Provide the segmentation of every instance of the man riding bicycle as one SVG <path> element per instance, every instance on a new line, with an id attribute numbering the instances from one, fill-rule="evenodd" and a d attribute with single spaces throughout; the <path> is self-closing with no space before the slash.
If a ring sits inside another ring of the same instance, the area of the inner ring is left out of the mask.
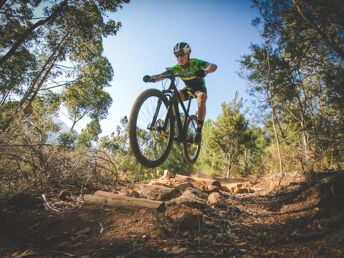
<path id="1" fill-rule="evenodd" d="M 146 74 L 143 78 L 143 82 L 157 82 L 163 80 L 161 77 L 166 75 L 170 73 L 176 74 L 189 73 L 194 73 L 195 76 L 188 78 L 180 78 L 185 82 L 186 87 L 179 91 L 180 96 L 183 101 L 188 100 L 191 96 L 186 92 L 190 91 L 197 98 L 198 114 L 198 125 L 197 130 L 194 141 L 198 143 L 201 141 L 201 133 L 206 113 L 206 109 L 207 91 L 204 78 L 208 73 L 216 72 L 217 67 L 216 65 L 208 62 L 193 58 L 190 59 L 191 48 L 188 43 L 184 42 L 179 42 L 174 47 L 173 52 L 177 59 L 178 64 L 170 68 L 166 71 L 161 74 L 150 76 Z"/>

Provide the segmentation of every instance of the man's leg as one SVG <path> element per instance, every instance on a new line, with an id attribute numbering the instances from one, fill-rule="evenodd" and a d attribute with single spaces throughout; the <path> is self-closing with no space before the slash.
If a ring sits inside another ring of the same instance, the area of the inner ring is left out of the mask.
<path id="1" fill-rule="evenodd" d="M 200 131 L 202 128 L 206 113 L 206 106 L 207 94 L 203 92 L 201 92 L 197 94 L 197 98 L 198 112 L 198 127 Z"/>
<path id="2" fill-rule="evenodd" d="M 204 121 L 206 113 L 206 106 L 207 94 L 204 92 L 198 92 L 197 95 L 198 114 L 198 119 L 196 133 L 194 140 L 196 143 L 200 143 L 202 137 L 201 136 L 202 128 Z"/>

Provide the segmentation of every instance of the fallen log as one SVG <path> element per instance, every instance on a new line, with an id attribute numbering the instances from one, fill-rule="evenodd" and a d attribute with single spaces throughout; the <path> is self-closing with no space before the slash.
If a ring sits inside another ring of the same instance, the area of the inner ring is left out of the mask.
<path id="1" fill-rule="evenodd" d="M 190 176 L 186 176 L 178 174 L 176 174 L 175 179 L 177 181 L 197 182 L 201 183 L 207 186 L 216 186 L 221 187 L 221 185 L 220 181 L 211 179 L 202 178 Z"/>
<path id="2" fill-rule="evenodd" d="M 159 209 L 163 207 L 164 207 L 164 202 L 159 201 L 155 201 L 147 199 L 130 197 L 103 191 L 97 191 L 94 195 L 86 194 L 82 197 L 84 197 L 84 204 L 87 205 L 103 205 L 111 207 L 133 208 L 144 208 Z"/>
<path id="3" fill-rule="evenodd" d="M 175 178 L 174 176 L 175 181 L 179 181 L 190 182 L 194 182 L 195 180 L 189 176 L 182 175 L 178 174 L 176 174 Z"/>
<path id="4" fill-rule="evenodd" d="M 236 193 L 249 193 L 254 191 L 251 188 L 251 187 L 250 183 L 225 183 L 227 184 L 222 184 L 222 190 L 229 192 Z"/>
<path id="5" fill-rule="evenodd" d="M 206 185 L 208 186 L 206 187 L 215 186 L 216 186 L 220 188 L 221 186 L 221 185 L 220 181 L 216 180 L 202 178 L 192 177 L 196 182 L 202 183 Z"/>

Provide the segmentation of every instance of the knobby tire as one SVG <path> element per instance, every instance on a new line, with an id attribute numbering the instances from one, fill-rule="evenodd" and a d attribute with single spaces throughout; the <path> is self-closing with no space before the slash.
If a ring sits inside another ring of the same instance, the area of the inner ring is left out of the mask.
<path id="1" fill-rule="evenodd" d="M 188 164 L 193 165 L 196 161 L 198 158 L 200 152 L 201 146 L 201 142 L 197 144 L 195 143 L 191 143 L 193 140 L 197 126 L 197 117 L 193 115 L 189 117 L 186 126 L 186 139 L 183 143 L 183 155 L 185 160 Z"/>
<path id="2" fill-rule="evenodd" d="M 168 156 L 172 146 L 174 134 L 174 115 L 172 112 L 169 117 L 170 121 L 168 125 L 168 132 L 164 132 L 168 136 L 164 136 L 167 140 L 167 144 L 165 148 L 160 156 L 153 159 L 151 157 L 147 157 L 144 153 L 141 152 L 139 139 L 138 138 L 138 118 L 140 111 L 144 106 L 145 102 L 147 103 L 151 97 L 159 99 L 162 101 L 162 108 L 167 110 L 168 106 L 168 101 L 165 95 L 160 91 L 156 89 L 149 89 L 142 92 L 137 98 L 132 108 L 130 116 L 129 125 L 129 135 L 130 145 L 134 155 L 139 162 L 146 167 L 151 168 L 156 167 L 160 165 L 165 161 Z M 144 133 L 148 134 L 148 138 L 150 133 L 154 135 L 154 131 L 144 132 Z M 152 113 L 150 118 L 152 121 L 153 115 Z"/>

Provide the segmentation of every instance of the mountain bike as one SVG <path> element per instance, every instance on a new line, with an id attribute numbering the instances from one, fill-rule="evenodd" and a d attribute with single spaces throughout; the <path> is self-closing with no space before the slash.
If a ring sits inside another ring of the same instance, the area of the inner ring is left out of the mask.
<path id="1" fill-rule="evenodd" d="M 177 77 L 183 77 L 185 78 L 195 76 L 193 73 L 187 73 L 185 74 L 171 74 L 163 76 L 164 79 L 170 79 L 170 83 L 168 89 L 159 90 L 153 88 L 143 91 L 137 98 L 133 105 L 130 116 L 129 123 L 129 136 L 131 148 L 137 160 L 146 167 L 153 168 L 162 164 L 167 158 L 172 147 L 173 141 L 182 143 L 183 157 L 187 163 L 192 164 L 196 161 L 199 155 L 201 146 L 201 142 L 194 142 L 194 137 L 196 133 L 198 119 L 196 115 L 189 115 L 192 99 L 195 97 L 191 91 L 187 91 L 190 97 L 186 108 L 177 90 L 175 81 Z M 175 128 L 178 132 L 177 137 L 174 138 Z M 179 110 L 179 104 L 182 109 L 182 114 Z M 177 121 L 177 126 L 175 127 L 175 121 Z"/>

